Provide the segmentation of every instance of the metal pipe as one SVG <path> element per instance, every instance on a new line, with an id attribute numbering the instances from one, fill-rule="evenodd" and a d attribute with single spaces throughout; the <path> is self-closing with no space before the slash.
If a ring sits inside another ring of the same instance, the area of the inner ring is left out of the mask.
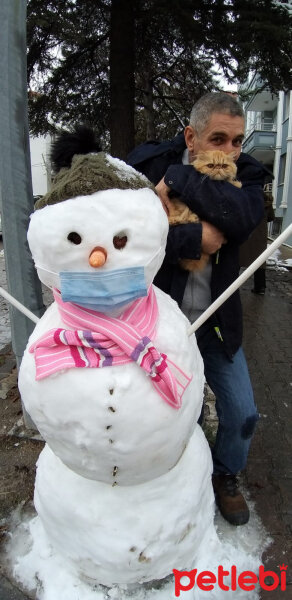
<path id="1" fill-rule="evenodd" d="M 0 285 L 0 295 L 21 312 L 35 323 L 39 322 L 39 317 L 38 317 L 28 309 L 21 303 L 10 294 L 2 287 Z"/>
<path id="2" fill-rule="evenodd" d="M 188 332 L 189 336 L 197 330 L 220 306 L 244 283 L 254 272 L 283 242 L 287 238 L 292 234 L 292 224 L 290 224 L 266 250 L 242 273 L 203 313 L 191 326 Z"/>

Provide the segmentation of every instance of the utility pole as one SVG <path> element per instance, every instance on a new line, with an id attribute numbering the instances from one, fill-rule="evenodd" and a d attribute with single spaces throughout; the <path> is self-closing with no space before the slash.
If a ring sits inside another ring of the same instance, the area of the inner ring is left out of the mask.
<path id="1" fill-rule="evenodd" d="M 26 49 L 26 2 L 22 0 L 1 0 L 0 7 L 1 34 L 0 41 L 1 80 L 0 95 L 0 194 L 5 262 L 8 288 L 10 294 L 32 311 L 35 315 L 40 317 L 44 311 L 41 287 L 28 247 L 26 236 L 30 215 L 33 211 L 33 198 L 31 176 L 27 104 Z M 28 338 L 35 325 L 14 307 L 10 307 L 10 316 L 13 350 L 19 367 Z M 34 427 L 30 418 L 24 409 L 25 424 L 29 427 Z"/>

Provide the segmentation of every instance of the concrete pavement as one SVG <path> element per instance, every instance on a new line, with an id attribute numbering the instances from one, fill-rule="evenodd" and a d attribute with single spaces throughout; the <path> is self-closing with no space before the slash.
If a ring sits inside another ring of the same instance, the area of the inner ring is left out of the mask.
<path id="1" fill-rule="evenodd" d="M 264 555 L 264 565 L 279 574 L 278 564 L 288 564 L 287 579 L 289 583 L 287 591 L 283 592 L 278 590 L 262 592 L 262 599 L 277 600 L 292 599 L 292 336 L 292 270 L 286 272 L 267 270 L 267 288 L 265 296 L 257 296 L 250 293 L 251 281 L 246 282 L 241 294 L 244 314 L 244 346 L 252 380 L 257 405 L 261 417 L 252 444 L 247 467 L 244 473 L 245 483 L 255 504 L 264 525 L 273 538 L 273 542 Z"/>

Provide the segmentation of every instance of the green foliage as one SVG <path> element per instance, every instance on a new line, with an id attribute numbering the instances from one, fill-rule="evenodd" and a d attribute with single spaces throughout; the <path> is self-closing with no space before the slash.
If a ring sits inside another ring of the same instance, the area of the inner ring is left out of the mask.
<path id="1" fill-rule="evenodd" d="M 230 83 L 244 83 L 250 70 L 256 70 L 271 92 L 291 88 L 290 70 L 291 58 L 291 17 L 286 3 L 266 0 L 134 0 L 136 41 L 135 60 L 136 105 L 135 118 L 137 142 L 150 138 L 173 136 L 186 124 L 193 103 L 204 92 L 216 88 L 217 84 L 212 67 L 217 63 Z M 54 130 L 57 126 L 69 126 L 74 123 L 86 122 L 94 126 L 103 138 L 106 146 L 109 141 L 110 117 L 110 92 L 109 47 L 111 0 L 64 0 L 57 2 L 50 0 L 28 0 L 27 40 L 28 44 L 28 76 L 30 89 L 35 91 L 29 95 L 29 115 L 31 131 L 36 134 Z M 123 61 L 123 55 L 116 58 Z"/>
<path id="2" fill-rule="evenodd" d="M 104 133 L 108 128 L 109 104 L 109 69 L 108 65 L 109 45 L 108 41 L 110 6 L 110 2 L 63 0 L 61 4 L 54 1 L 30 0 L 28 4 L 27 34 L 28 54 L 28 76 L 31 90 L 38 92 L 29 94 L 29 116 L 31 131 L 36 134 L 54 130 L 57 126 L 64 126 L 81 121 L 91 124 L 100 132 Z"/>
<path id="3" fill-rule="evenodd" d="M 268 89 L 272 92 L 291 89 L 292 85 L 291 74 L 291 43 L 292 39 L 291 16 L 284 3 L 262 0 L 258 0 L 253 3 L 248 0 L 234 0 L 234 15 L 235 19 L 232 28 L 231 43 L 235 60 L 238 62 L 238 78 L 242 82 L 246 79 L 250 69 L 258 73 Z"/>

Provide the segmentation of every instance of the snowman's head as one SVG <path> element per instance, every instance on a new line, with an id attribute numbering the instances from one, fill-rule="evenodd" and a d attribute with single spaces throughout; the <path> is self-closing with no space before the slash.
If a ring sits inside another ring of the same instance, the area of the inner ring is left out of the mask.
<path id="1" fill-rule="evenodd" d="M 164 258 L 168 229 L 168 219 L 160 201 L 151 184 L 145 177 L 123 162 L 105 153 L 91 153 L 75 155 L 69 166 L 60 170 L 49 193 L 38 202 L 37 209 L 31 218 L 28 234 L 28 241 L 40 279 L 47 286 L 61 289 L 60 273 L 103 273 L 127 268 L 144 267 L 145 282 L 148 289 Z"/>
<path id="2" fill-rule="evenodd" d="M 152 282 L 154 277 L 161 265 L 164 257 L 168 230 L 168 220 L 158 196 L 150 188 L 136 190 L 126 190 L 114 189 L 97 192 L 91 195 L 81 196 L 42 208 L 32 215 L 28 232 L 28 241 L 39 276 L 42 282 L 48 286 L 60 289 L 60 280 L 59 273 L 66 271 L 85 272 L 108 271 L 127 267 L 144 266 L 147 288 Z"/>

